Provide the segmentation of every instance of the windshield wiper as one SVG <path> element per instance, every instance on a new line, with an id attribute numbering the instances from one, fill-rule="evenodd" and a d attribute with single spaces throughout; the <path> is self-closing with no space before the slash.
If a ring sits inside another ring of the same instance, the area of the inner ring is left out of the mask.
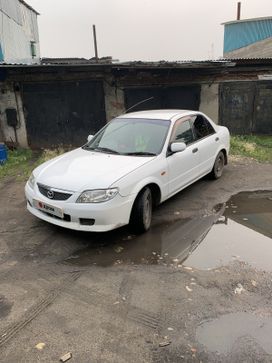
<path id="1" fill-rule="evenodd" d="M 91 147 L 85 146 L 84 148 L 88 150 L 92 150 L 95 151 L 108 153 L 113 154 L 121 154 L 117 151 L 109 148 L 103 147 Z"/>
<path id="2" fill-rule="evenodd" d="M 129 152 L 124 154 L 124 155 L 139 156 L 157 156 L 157 154 L 156 153 L 141 151 L 137 151 L 139 152 Z"/>

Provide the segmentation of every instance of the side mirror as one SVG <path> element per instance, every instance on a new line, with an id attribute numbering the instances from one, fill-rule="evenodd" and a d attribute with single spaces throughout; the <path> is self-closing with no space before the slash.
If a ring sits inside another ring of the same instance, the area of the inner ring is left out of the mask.
<path id="1" fill-rule="evenodd" d="M 87 139 L 88 143 L 89 142 L 93 139 L 94 135 L 89 135 Z"/>
<path id="2" fill-rule="evenodd" d="M 171 144 L 170 147 L 171 152 L 175 153 L 184 151 L 186 148 L 186 144 L 183 142 L 175 142 Z"/>

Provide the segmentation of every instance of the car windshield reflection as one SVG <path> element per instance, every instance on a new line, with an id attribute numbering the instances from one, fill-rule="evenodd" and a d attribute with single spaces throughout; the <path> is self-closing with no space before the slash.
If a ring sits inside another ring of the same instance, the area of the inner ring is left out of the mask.
<path id="1" fill-rule="evenodd" d="M 166 120 L 148 119 L 124 118 L 116 118 L 94 136 L 92 140 L 83 147 L 85 149 L 108 153 L 135 156 L 156 156 L 161 152 L 169 129 L 170 121 Z"/>

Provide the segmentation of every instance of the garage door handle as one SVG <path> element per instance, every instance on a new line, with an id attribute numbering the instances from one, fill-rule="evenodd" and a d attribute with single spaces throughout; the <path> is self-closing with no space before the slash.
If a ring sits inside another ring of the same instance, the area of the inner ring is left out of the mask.
<path id="1" fill-rule="evenodd" d="M 198 148 L 195 148 L 191 151 L 194 153 L 196 153 L 198 150 Z"/>
<path id="2" fill-rule="evenodd" d="M 216 137 L 215 140 L 216 142 L 219 141 L 219 137 Z"/>

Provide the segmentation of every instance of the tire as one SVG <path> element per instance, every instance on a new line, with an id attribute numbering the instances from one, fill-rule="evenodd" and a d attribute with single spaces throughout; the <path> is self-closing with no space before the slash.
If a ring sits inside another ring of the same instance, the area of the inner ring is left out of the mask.
<path id="1" fill-rule="evenodd" d="M 215 162 L 212 170 L 210 174 L 210 175 L 212 178 L 213 179 L 218 179 L 222 176 L 223 170 L 225 163 L 225 157 L 223 152 L 221 151 L 220 151 L 217 156 L 215 160 Z"/>
<path id="2" fill-rule="evenodd" d="M 134 203 L 131 214 L 130 221 L 130 228 L 131 228 L 133 232 L 137 234 L 146 232 L 150 228 L 151 224 L 152 216 L 152 194 L 150 188 L 146 187 L 140 193 L 137 197 Z"/>

